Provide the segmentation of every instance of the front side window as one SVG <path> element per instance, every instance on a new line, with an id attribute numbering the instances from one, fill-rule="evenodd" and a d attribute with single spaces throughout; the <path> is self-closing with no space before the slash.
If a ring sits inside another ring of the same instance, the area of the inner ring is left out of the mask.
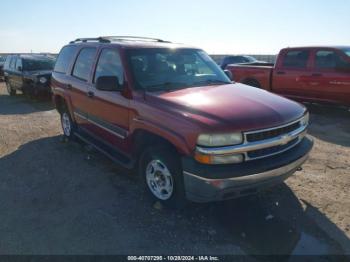
<path id="1" fill-rule="evenodd" d="M 307 63 L 309 58 L 310 52 L 306 50 L 295 50 L 291 51 L 288 51 L 285 56 L 284 58 L 283 65 L 284 68 L 291 68 L 300 69 L 304 69 L 307 67 Z"/>
<path id="2" fill-rule="evenodd" d="M 119 54 L 118 50 L 114 49 L 103 49 L 100 55 L 97 65 L 94 80 L 95 83 L 99 77 L 104 76 L 114 76 L 118 77 L 119 83 L 121 85 L 123 84 L 124 80 L 124 73 L 121 60 Z"/>
<path id="3" fill-rule="evenodd" d="M 136 49 L 128 50 L 127 53 L 128 58 L 137 87 L 148 91 L 165 90 L 185 88 L 199 86 L 210 85 L 229 84 L 231 82 L 225 74 L 211 58 L 203 51 L 195 49 L 175 49 L 152 48 L 148 49 Z"/>
<path id="4" fill-rule="evenodd" d="M 315 63 L 315 67 L 318 69 L 335 69 L 337 66 L 338 60 L 340 59 L 338 55 L 333 51 L 330 51 L 326 50 L 324 51 L 318 51 L 316 52 Z"/>
<path id="5" fill-rule="evenodd" d="M 26 71 L 33 71 L 48 70 L 52 70 L 54 66 L 54 61 L 53 59 L 38 57 L 34 57 L 29 59 L 30 58 L 23 59 L 23 70 Z"/>
<path id="6" fill-rule="evenodd" d="M 83 81 L 88 81 L 92 67 L 93 65 L 96 52 L 96 48 L 83 48 L 80 52 L 77 58 L 74 66 L 72 75 Z"/>

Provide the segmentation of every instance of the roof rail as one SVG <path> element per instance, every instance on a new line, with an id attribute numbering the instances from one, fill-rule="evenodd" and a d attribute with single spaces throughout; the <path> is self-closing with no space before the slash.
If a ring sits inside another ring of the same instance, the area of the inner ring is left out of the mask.
<path id="1" fill-rule="evenodd" d="M 79 38 L 70 42 L 70 44 L 76 43 L 79 42 L 94 42 L 98 41 L 96 42 L 106 43 L 110 43 L 111 41 L 107 39 L 106 39 L 103 37 L 98 37 L 96 38 Z"/>
<path id="2" fill-rule="evenodd" d="M 105 39 L 111 41 L 139 41 L 141 40 L 155 42 L 159 42 L 170 43 L 170 41 L 166 41 L 161 39 L 147 37 L 129 36 L 103 36 L 102 39 Z"/>

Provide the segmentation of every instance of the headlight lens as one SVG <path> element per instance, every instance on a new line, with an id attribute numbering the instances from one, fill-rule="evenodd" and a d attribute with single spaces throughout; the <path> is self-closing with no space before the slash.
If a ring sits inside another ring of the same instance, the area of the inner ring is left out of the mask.
<path id="1" fill-rule="evenodd" d="M 229 134 L 216 134 L 212 135 L 208 134 L 202 134 L 198 137 L 197 144 L 201 146 L 211 147 L 222 146 L 227 146 L 240 144 L 243 142 L 243 138 L 242 133 L 231 133 Z"/>
<path id="2" fill-rule="evenodd" d="M 307 126 L 309 123 L 309 113 L 307 112 L 303 117 L 300 122 L 302 126 Z"/>
<path id="3" fill-rule="evenodd" d="M 40 83 L 45 84 L 47 82 L 47 78 L 43 77 L 40 77 L 39 80 Z"/>

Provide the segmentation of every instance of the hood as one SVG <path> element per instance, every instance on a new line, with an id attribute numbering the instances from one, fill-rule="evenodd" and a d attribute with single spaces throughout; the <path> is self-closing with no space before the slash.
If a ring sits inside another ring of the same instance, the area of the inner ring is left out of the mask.
<path id="1" fill-rule="evenodd" d="M 204 124 L 209 128 L 217 129 L 219 126 L 221 131 L 231 131 L 235 130 L 240 131 L 245 131 L 272 127 L 285 124 L 302 117 L 306 110 L 303 106 L 298 103 L 266 91 L 245 85 L 236 83 L 226 85 L 195 87 L 168 92 L 156 93 L 146 92 L 146 99 L 154 105 L 163 106 L 164 109 L 172 109 L 178 111 L 183 115 L 193 120 Z"/>
<path id="2" fill-rule="evenodd" d="M 28 71 L 24 72 L 28 75 L 33 76 L 43 76 L 50 77 L 52 73 L 52 70 L 39 70 L 37 71 Z"/>

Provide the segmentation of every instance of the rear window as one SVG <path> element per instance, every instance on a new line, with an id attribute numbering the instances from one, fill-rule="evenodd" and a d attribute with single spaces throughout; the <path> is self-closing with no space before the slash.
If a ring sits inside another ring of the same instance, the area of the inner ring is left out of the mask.
<path id="1" fill-rule="evenodd" d="M 96 48 L 83 48 L 80 52 L 75 63 L 72 75 L 82 80 L 87 81 L 89 78 L 90 73 L 94 62 L 94 60 L 96 53 Z"/>
<path id="2" fill-rule="evenodd" d="M 283 63 L 283 67 L 288 68 L 304 69 L 307 67 L 307 63 L 309 58 L 310 52 L 306 50 L 294 50 L 292 51 L 288 51 L 285 56 L 284 59 Z"/>
<path id="3" fill-rule="evenodd" d="M 71 60 L 75 54 L 77 47 L 75 46 L 65 46 L 61 51 L 57 59 L 54 69 L 55 72 L 62 73 L 67 73 Z"/>

